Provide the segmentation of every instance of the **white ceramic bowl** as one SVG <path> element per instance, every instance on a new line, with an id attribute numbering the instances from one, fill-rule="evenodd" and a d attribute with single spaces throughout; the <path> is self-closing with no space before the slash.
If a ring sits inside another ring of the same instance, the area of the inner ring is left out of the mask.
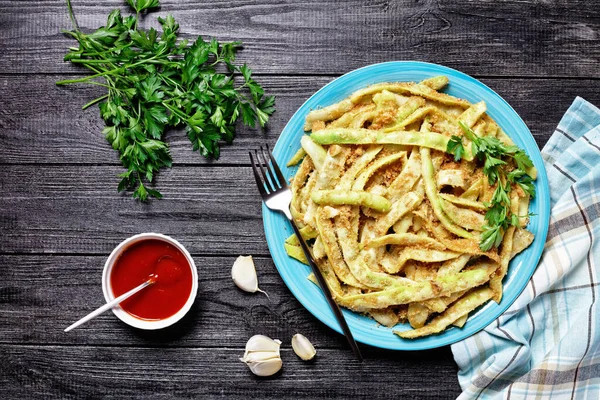
<path id="1" fill-rule="evenodd" d="M 192 288 L 189 297 L 183 307 L 176 313 L 168 318 L 160 320 L 146 320 L 138 318 L 128 313 L 119 306 L 113 307 L 113 313 L 121 320 L 129 325 L 140 329 L 149 330 L 154 330 L 167 327 L 177 322 L 189 311 L 195 300 L 197 294 L 198 284 L 198 276 L 195 264 L 189 252 L 176 240 L 168 236 L 155 233 L 142 233 L 133 236 L 123 241 L 112 251 L 107 260 L 104 267 L 102 279 L 102 286 L 104 295 L 107 303 L 115 298 L 110 281 L 110 277 L 114 264 L 126 248 L 140 241 L 150 239 L 155 239 L 164 241 L 172 245 L 182 252 L 186 258 L 191 269 L 192 277 Z"/>

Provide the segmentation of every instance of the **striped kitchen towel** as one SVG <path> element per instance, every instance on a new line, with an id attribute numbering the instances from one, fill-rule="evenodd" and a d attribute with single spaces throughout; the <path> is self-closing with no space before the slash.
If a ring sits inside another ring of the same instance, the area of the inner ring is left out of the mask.
<path id="1" fill-rule="evenodd" d="M 461 342 L 452 345 L 452 351 L 459 368 L 459 381 L 463 391 L 458 399 L 600 399 L 600 304 L 597 300 L 600 296 L 600 110 L 578 96 L 561 120 L 556 130 L 542 151 L 551 191 L 551 216 L 547 242 L 540 262 L 530 282 L 514 304 L 499 318 L 484 330 Z"/>

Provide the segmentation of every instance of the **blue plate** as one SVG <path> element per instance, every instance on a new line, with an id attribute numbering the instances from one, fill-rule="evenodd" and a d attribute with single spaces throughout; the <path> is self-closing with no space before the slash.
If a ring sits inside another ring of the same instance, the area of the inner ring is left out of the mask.
<path id="1" fill-rule="evenodd" d="M 373 83 L 403 81 L 418 81 L 441 74 L 449 77 L 450 83 L 444 92 L 474 102 L 483 100 L 487 103 L 488 113 L 513 140 L 520 147 L 526 150 L 538 171 L 538 177 L 536 183 L 537 195 L 530 205 L 530 211 L 535 214 L 527 228 L 535 234 L 534 243 L 511 262 L 507 276 L 504 281 L 504 294 L 500 304 L 491 301 L 470 316 L 463 328 L 452 327 L 437 335 L 411 340 L 401 338 L 393 334 L 392 329 L 380 325 L 372 319 L 344 309 L 344 314 L 355 339 L 362 343 L 386 349 L 401 350 L 419 350 L 440 347 L 465 339 L 489 325 L 511 305 L 523 290 L 535 270 L 543 250 L 548 228 L 550 208 L 549 190 L 547 178 L 538 146 L 526 125 L 510 105 L 491 89 L 474 78 L 448 67 L 423 62 L 399 61 L 371 65 L 350 72 L 329 83 L 317 92 L 300 107 L 281 133 L 273 152 L 280 166 L 284 166 L 300 147 L 300 139 L 303 134 L 304 119 L 310 110 L 339 102 L 357 90 Z M 307 280 L 310 271 L 309 267 L 287 256 L 283 246 L 285 240 L 292 232 L 292 228 L 282 215 L 271 211 L 263 206 L 264 226 L 268 245 L 275 264 L 284 282 L 303 306 L 316 317 L 337 332 L 341 330 L 322 293 L 314 284 Z M 287 179 L 295 173 L 296 168 L 281 168 Z M 397 330 L 410 329 L 407 324 L 395 326 Z"/>

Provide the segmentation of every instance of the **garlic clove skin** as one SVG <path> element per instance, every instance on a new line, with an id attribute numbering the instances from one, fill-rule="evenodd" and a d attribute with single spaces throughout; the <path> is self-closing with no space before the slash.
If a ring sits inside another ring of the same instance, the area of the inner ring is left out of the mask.
<path id="1" fill-rule="evenodd" d="M 268 297 L 267 293 L 259 289 L 258 284 L 258 280 L 255 267 L 252 256 L 239 256 L 234 263 L 232 267 L 232 278 L 236 286 L 242 290 L 252 293 L 259 291 L 263 293 Z"/>
<path id="2" fill-rule="evenodd" d="M 253 335 L 247 342 L 245 349 L 245 353 L 244 357 L 246 357 L 249 353 L 254 352 L 266 352 L 264 351 L 276 352 L 279 356 L 281 341 L 272 339 L 270 337 L 263 335 Z"/>
<path id="3" fill-rule="evenodd" d="M 301 334 L 297 333 L 292 338 L 292 347 L 294 351 L 302 360 L 307 361 L 312 360 L 316 354 L 316 350 L 310 341 L 306 337 Z"/>
<path id="4" fill-rule="evenodd" d="M 282 361 L 280 355 L 280 349 L 281 341 L 272 339 L 263 335 L 255 335 L 249 339 L 246 345 L 244 357 L 239 360 L 244 362 L 255 375 L 260 376 L 271 376 L 278 372 L 282 366 Z"/>
<path id="5" fill-rule="evenodd" d="M 276 358 L 280 358 L 280 356 L 277 352 L 269 351 L 266 351 L 262 352 L 251 352 L 247 354 L 242 358 L 240 360 L 246 363 L 256 363 Z"/>
<path id="6" fill-rule="evenodd" d="M 282 359 L 278 357 L 258 362 L 246 362 L 249 368 L 255 375 L 263 377 L 271 376 L 279 372 L 282 367 Z"/>

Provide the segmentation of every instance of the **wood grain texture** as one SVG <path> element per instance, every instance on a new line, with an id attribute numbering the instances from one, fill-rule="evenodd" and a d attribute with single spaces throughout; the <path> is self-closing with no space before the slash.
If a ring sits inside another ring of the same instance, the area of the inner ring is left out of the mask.
<path id="1" fill-rule="evenodd" d="M 0 242 L 0 253 L 79 253 L 108 254 L 121 241 L 134 234 L 142 232 L 158 232 L 176 237 L 192 254 L 238 254 L 245 253 L 267 255 L 268 251 L 264 236 L 261 212 L 261 201 L 250 167 L 175 167 L 162 173 L 155 182 L 166 198 L 144 204 L 134 201 L 129 194 L 116 194 L 119 168 L 114 166 L 45 165 L 11 165 L 0 168 L 0 228 L 3 232 Z"/>
<path id="2" fill-rule="evenodd" d="M 116 344 L 129 347 L 142 346 L 168 348 L 177 347 L 229 348 L 243 349 L 248 338 L 256 334 L 265 334 L 288 343 L 296 332 L 304 334 L 320 349 L 337 349 L 342 353 L 349 351 L 345 339 L 312 316 L 293 296 L 283 283 L 271 259 L 262 257 L 254 257 L 261 288 L 269 294 L 269 298 L 260 293 L 248 294 L 235 287 L 231 278 L 231 268 L 236 256 L 214 257 L 193 256 L 199 273 L 199 288 L 196 302 L 187 316 L 172 327 L 157 331 L 146 331 L 130 328 L 110 312 L 106 313 L 68 333 L 63 332 L 64 328 L 104 303 L 101 285 L 102 270 L 107 256 L 67 256 L 34 255 L 30 256 L 0 256 L 0 329 L 0 343 L 39 345 L 79 345 L 108 346 Z M 366 352 L 375 350 L 368 346 L 361 346 Z"/>
<path id="3" fill-rule="evenodd" d="M 167 198 L 143 205 L 115 192 L 120 168 L 117 156 L 101 136 L 102 122 L 95 107 L 83 112 L 79 107 L 103 91 L 85 86 L 56 87 L 54 81 L 86 72 L 62 61 L 66 48 L 75 44 L 59 31 L 70 26 L 64 0 L 0 0 L 0 314 L 0 398 L 235 398 L 387 398 L 452 399 L 460 393 L 450 347 L 420 352 L 393 352 L 362 346 L 366 363 L 356 364 L 342 337 L 325 326 L 304 309 L 284 286 L 268 253 L 261 218 L 261 205 L 247 161 L 247 150 L 265 143 L 273 145 L 292 114 L 312 93 L 341 74 L 372 63 L 394 60 L 421 60 L 447 65 L 479 78 L 506 99 L 526 122 L 541 148 L 576 95 L 600 105 L 600 46 L 600 9 L 598 2 L 581 0 L 545 2 L 518 0 L 499 2 L 492 0 L 347 1 L 239 0 L 230 1 L 162 0 L 162 10 L 144 18 L 144 27 L 156 26 L 156 16 L 172 13 L 182 26 L 182 37 L 208 36 L 224 40 L 241 40 L 246 44 L 238 59 L 249 64 L 268 93 L 277 95 L 277 111 L 265 133 L 241 128 L 233 146 L 224 146 L 220 161 L 208 161 L 192 151 L 182 130 L 167 133 L 176 167 L 158 174 L 157 186 Z M 106 257 L 121 240 L 145 230 L 173 235 L 191 251 L 199 270 L 199 293 L 195 306 L 179 324 L 156 333 L 128 328 L 109 312 L 66 335 L 62 329 L 102 303 L 101 272 Z M 272 379 L 256 379 L 239 360 L 246 340 L 259 332 L 283 340 L 284 370 Z M 229 272 L 234 259 L 241 254 L 254 254 L 261 287 L 271 296 L 244 293 L 233 286 Z M 101 26 L 111 8 L 123 8 L 124 0 L 73 0 L 76 16 L 84 31 Z M 304 334 L 316 344 L 319 353 L 314 363 L 302 363 L 291 351 L 289 340 L 296 331 Z"/>
<path id="4" fill-rule="evenodd" d="M 102 134 L 103 123 L 95 106 L 82 112 L 81 105 L 103 93 L 101 88 L 85 86 L 59 88 L 54 85 L 56 75 L 25 76 L 21 75 L 9 76 L 0 76 L 0 84 L 6 104 L 0 110 L 0 163 L 36 163 L 119 164 L 117 154 L 106 141 Z M 293 76 L 260 76 L 259 80 L 264 83 L 266 91 L 277 96 L 277 109 L 264 132 L 240 126 L 234 145 L 224 145 L 219 161 L 205 159 L 198 152 L 192 152 L 190 143 L 182 129 L 166 133 L 175 165 L 180 164 L 228 164 L 249 165 L 247 151 L 266 143 L 274 145 L 285 125 L 301 104 L 315 92 L 334 78 L 326 76 L 303 77 Z M 526 122 L 540 147 L 546 142 L 556 126 L 562 114 L 578 94 L 596 104 L 600 103 L 600 86 L 594 80 L 564 79 L 486 79 L 481 80 L 507 100 Z"/>
<path id="5" fill-rule="evenodd" d="M 241 349 L 186 349 L 176 348 L 160 349 L 143 347 L 133 348 L 80 346 L 82 347 L 0 345 L 0 363 L 3 372 L 0 376 L 0 398 L 21 398 L 25 392 L 32 398 L 74 398 L 89 397 L 142 399 L 153 398 L 214 398 L 219 397 L 237 399 L 257 398 L 262 399 L 303 398 L 368 399 L 407 398 L 430 399 L 454 399 L 459 393 L 456 382 L 456 368 L 447 361 L 449 357 L 443 350 L 412 353 L 372 350 L 365 352 L 365 361 L 361 364 L 354 359 L 352 353 L 335 350 L 320 350 L 314 362 L 302 362 L 291 350 L 289 343 L 282 345 L 283 370 L 277 375 L 266 379 L 253 376 L 245 365 L 237 359 L 244 354 Z"/>
<path id="6" fill-rule="evenodd" d="M 600 57 L 600 47 L 596 45 L 600 27 L 600 10 L 592 3 L 584 0 L 555 2 L 478 0 L 447 2 L 433 0 L 419 1 L 335 1 L 305 2 L 273 0 L 254 2 L 246 0 L 204 2 L 206 1 L 163 1 L 161 11 L 146 18 L 145 26 L 155 25 L 156 15 L 173 14 L 187 37 L 194 37 L 200 34 L 224 40 L 242 40 L 246 47 L 239 57 L 261 73 L 339 74 L 371 63 L 392 60 L 417 60 L 434 62 L 457 68 L 467 73 L 509 76 L 557 76 L 600 77 L 597 61 Z M 0 62 L 0 71 L 14 73 L 51 72 L 73 72 L 78 70 L 62 62 L 65 49 L 74 43 L 61 34 L 59 30 L 71 28 L 64 1 L 25 1 L 1 0 L 0 7 L 3 28 L 0 32 L 0 48 L 4 49 Z M 103 1 L 75 0 L 74 7 L 80 26 L 86 30 L 104 25 L 109 9 L 124 5 L 120 0 Z"/>

